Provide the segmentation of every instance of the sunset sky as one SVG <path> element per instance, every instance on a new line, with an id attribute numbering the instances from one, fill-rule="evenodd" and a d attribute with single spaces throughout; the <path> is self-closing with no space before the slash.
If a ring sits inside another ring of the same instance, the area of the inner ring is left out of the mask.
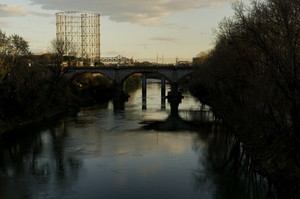
<path id="1" fill-rule="evenodd" d="M 54 39 L 56 31 L 55 22 L 55 13 L 63 11 L 90 11 L 100 13 L 101 17 L 100 27 L 101 37 L 101 56 L 114 56 L 121 55 L 130 58 L 132 57 L 138 60 L 144 60 L 155 61 L 158 55 L 160 62 L 163 57 L 165 62 L 174 62 L 177 56 L 181 60 L 190 60 L 200 52 L 207 50 L 213 47 L 213 29 L 217 28 L 219 22 L 225 17 L 232 16 L 233 12 L 231 8 L 232 0 L 130 0 L 1 0 L 0 5 L 0 29 L 8 34 L 17 34 L 21 36 L 29 42 L 30 48 L 33 53 L 43 53 L 49 51 L 50 41 Z"/>

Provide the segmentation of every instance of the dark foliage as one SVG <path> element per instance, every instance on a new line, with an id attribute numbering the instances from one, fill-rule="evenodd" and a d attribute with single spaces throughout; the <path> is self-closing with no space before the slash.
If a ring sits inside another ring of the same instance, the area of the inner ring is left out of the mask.
<path id="1" fill-rule="evenodd" d="M 27 42 L 17 35 L 8 36 L 0 30 L 0 108 L 0 133 L 6 129 L 11 129 L 16 125 L 31 123 L 37 122 L 61 112 L 71 110 L 77 110 L 83 99 L 90 97 L 100 99 L 104 98 L 107 99 L 111 96 L 105 94 L 112 91 L 110 83 L 97 77 L 92 80 L 89 80 L 88 85 L 85 85 L 86 90 L 84 92 L 66 79 L 64 71 L 62 67 L 62 63 L 66 58 L 69 63 L 72 57 L 65 58 L 60 50 L 64 47 L 58 46 L 59 42 L 53 42 L 54 53 L 38 56 L 34 56 L 29 53 L 29 48 Z"/>
<path id="2" fill-rule="evenodd" d="M 196 76 L 197 81 L 192 84 L 191 91 L 203 101 L 212 106 L 215 112 L 238 131 L 237 135 L 243 144 L 243 146 L 255 164 L 257 170 L 269 178 L 278 189 L 278 197 L 283 198 L 300 198 L 300 93 L 300 34 L 300 1 L 294 0 L 290 1 L 272 0 L 259 2 L 254 0 L 249 8 L 240 2 L 232 5 L 236 15 L 222 21 L 216 34 L 216 44 L 214 48 L 200 65 L 201 71 Z"/>

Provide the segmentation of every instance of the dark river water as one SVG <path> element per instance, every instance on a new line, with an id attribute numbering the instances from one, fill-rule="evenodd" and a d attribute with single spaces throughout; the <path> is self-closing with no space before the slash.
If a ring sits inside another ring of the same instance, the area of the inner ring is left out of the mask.
<path id="1" fill-rule="evenodd" d="M 0 161 L 0 199 L 7 199 L 31 198 L 36 199 L 96 199 L 100 198 L 115 199 L 151 199 L 195 199 L 250 198 L 254 195 L 261 196 L 259 191 L 261 187 L 249 189 L 252 185 L 240 175 L 236 175 L 232 168 L 225 166 L 233 139 L 222 125 L 214 122 L 212 112 L 186 92 L 184 98 L 179 106 L 179 117 L 169 117 L 170 109 L 166 102 L 166 109 L 161 109 L 160 88 L 159 83 L 148 83 L 147 97 L 147 110 L 142 110 L 142 95 L 140 90 L 130 93 L 131 97 L 125 105 L 125 111 L 115 111 L 111 102 L 96 106 L 83 109 L 76 114 L 70 115 L 39 127 L 19 131 L 18 140 L 12 139 L 3 140 L 1 144 Z"/>

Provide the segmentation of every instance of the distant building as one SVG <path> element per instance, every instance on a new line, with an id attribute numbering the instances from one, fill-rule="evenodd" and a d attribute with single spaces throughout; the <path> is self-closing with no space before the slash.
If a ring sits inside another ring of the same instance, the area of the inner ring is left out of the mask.
<path id="1" fill-rule="evenodd" d="M 134 63 L 135 62 L 133 58 L 127 58 L 120 55 L 113 57 L 101 57 L 100 61 L 105 65 L 116 65 L 121 64 L 119 65 L 127 64 L 129 65 Z"/>
<path id="2" fill-rule="evenodd" d="M 100 14 L 96 13 L 88 12 L 60 12 L 56 14 L 56 38 L 63 41 L 67 45 L 71 46 L 75 52 L 77 58 L 92 60 L 100 60 Z"/>
<path id="3" fill-rule="evenodd" d="M 176 66 L 188 66 L 192 65 L 192 62 L 190 61 L 177 61 L 176 64 Z"/>

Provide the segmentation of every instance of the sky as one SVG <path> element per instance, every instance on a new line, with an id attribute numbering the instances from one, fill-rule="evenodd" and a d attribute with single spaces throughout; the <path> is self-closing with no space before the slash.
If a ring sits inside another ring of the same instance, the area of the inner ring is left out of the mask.
<path id="1" fill-rule="evenodd" d="M 175 62 L 176 58 L 182 61 L 189 61 L 199 53 L 213 48 L 213 31 L 218 28 L 218 23 L 225 17 L 229 17 L 233 15 L 233 11 L 231 5 L 235 0 L 0 0 L 0 29 L 8 35 L 15 34 L 19 35 L 29 42 L 30 50 L 34 53 L 44 53 L 49 52 L 51 40 L 55 39 L 56 35 L 56 30 L 55 13 L 67 11 L 89 11 L 101 14 L 100 27 L 101 57 L 111 57 L 120 55 L 140 61 L 155 61 L 167 63 Z"/>

